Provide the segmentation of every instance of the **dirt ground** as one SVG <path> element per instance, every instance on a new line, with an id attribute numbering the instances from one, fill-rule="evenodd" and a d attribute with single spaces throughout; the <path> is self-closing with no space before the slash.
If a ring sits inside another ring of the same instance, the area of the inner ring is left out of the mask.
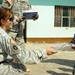
<path id="1" fill-rule="evenodd" d="M 60 50 L 58 50 L 58 52 L 56 54 L 50 55 L 47 57 L 48 58 L 44 60 L 38 64 L 26 64 L 27 68 L 29 68 L 31 70 L 30 73 L 25 74 L 27 75 L 72 75 L 73 66 L 75 62 L 75 51 L 71 50 L 73 51 L 68 50 L 70 51 L 64 50 L 66 51 Z M 65 43 L 28 43 L 26 44 L 25 45 L 26 49 L 34 49 L 45 48 L 49 48 L 51 46 L 55 46 L 60 45 Z"/>
<path id="2" fill-rule="evenodd" d="M 47 57 L 48 58 L 44 60 L 38 64 L 25 64 L 26 67 L 30 69 L 30 73 L 22 74 L 25 72 L 21 73 L 20 73 L 18 69 L 16 68 L 20 66 L 19 65 L 11 63 L 12 62 L 8 63 L 0 64 L 0 75 L 72 75 L 73 66 L 75 62 L 75 50 L 57 50 L 57 53 L 52 55 L 50 55 Z M 50 48 L 52 46 L 56 46 L 61 45 L 66 43 L 26 43 L 25 46 L 26 49 L 31 49 L 29 50 L 37 49 L 46 48 Z"/>

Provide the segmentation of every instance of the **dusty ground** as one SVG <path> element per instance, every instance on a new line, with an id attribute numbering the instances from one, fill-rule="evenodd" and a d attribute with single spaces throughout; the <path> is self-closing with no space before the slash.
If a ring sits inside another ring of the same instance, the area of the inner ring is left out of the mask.
<path id="1" fill-rule="evenodd" d="M 43 60 L 41 63 L 37 64 L 25 64 L 27 68 L 29 68 L 31 70 L 29 74 L 28 72 L 26 75 L 68 75 L 72 75 L 73 66 L 75 62 L 75 51 L 73 50 L 68 50 L 70 51 L 64 50 L 66 51 L 60 50 L 57 51 L 59 52 L 53 55 L 49 55 L 47 59 Z M 64 43 L 26 43 L 25 46 L 26 49 L 36 49 L 45 48 L 49 48 L 51 46 L 55 46 L 63 44 Z M 14 72 L 14 74 L 13 73 L 13 72 L 10 71 L 14 70 L 13 71 L 15 70 L 12 69 L 12 65 L 8 63 L 9 64 L 0 64 L 0 75 L 20 75 L 25 75 L 25 74 L 22 74 L 18 73 L 20 74 L 17 73 L 17 74 Z M 13 67 L 15 67 L 14 65 Z M 17 72 L 17 69 L 16 71 Z"/>
<path id="2" fill-rule="evenodd" d="M 31 69 L 31 72 L 26 74 L 29 75 L 72 75 L 72 71 L 74 63 L 75 63 L 75 51 L 68 51 L 64 50 L 66 51 L 59 50 L 58 53 L 57 53 L 53 55 L 47 56 L 49 57 L 41 62 L 42 63 L 36 64 L 26 64 L 27 67 Z M 63 43 L 52 43 L 54 44 L 46 43 L 28 43 L 26 44 L 25 44 L 27 49 L 34 49 L 45 48 L 49 48 L 51 46 L 56 46 L 61 44 Z"/>

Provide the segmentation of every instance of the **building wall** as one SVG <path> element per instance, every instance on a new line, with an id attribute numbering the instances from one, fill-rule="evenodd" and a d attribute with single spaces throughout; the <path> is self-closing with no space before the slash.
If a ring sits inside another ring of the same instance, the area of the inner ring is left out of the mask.
<path id="1" fill-rule="evenodd" d="M 75 6 L 75 0 L 29 0 L 33 8 L 38 9 L 39 19 L 36 21 L 28 20 L 27 23 L 27 41 L 36 42 L 67 42 L 71 41 L 72 37 L 73 37 L 75 32 L 75 28 L 73 27 L 60 27 L 62 28 L 58 27 L 54 27 L 54 11 L 55 13 L 54 8 L 55 5 L 70 6 Z"/>
<path id="2" fill-rule="evenodd" d="M 68 37 L 69 38 L 73 37 L 73 36 L 75 32 L 75 27 L 54 27 L 54 6 L 38 6 L 34 5 L 31 7 L 36 7 L 34 8 L 38 9 L 39 19 L 35 21 L 31 20 L 28 20 L 27 23 L 27 37 L 30 38 L 34 38 L 32 37 L 37 38 L 63 38 Z"/>
<path id="3" fill-rule="evenodd" d="M 29 0 L 32 5 L 47 5 L 45 6 L 50 5 L 48 6 L 60 5 L 71 6 L 75 6 L 75 0 Z"/>

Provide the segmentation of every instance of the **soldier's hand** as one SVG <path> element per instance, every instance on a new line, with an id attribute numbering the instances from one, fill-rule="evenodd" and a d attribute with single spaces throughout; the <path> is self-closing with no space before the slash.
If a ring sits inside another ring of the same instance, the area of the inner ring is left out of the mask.
<path id="1" fill-rule="evenodd" d="M 10 5 L 14 5 L 13 4 L 12 0 L 7 0 L 7 1 Z"/>
<path id="2" fill-rule="evenodd" d="M 38 19 L 39 17 L 38 13 L 37 15 L 33 16 L 32 18 L 34 21 Z"/>
<path id="3" fill-rule="evenodd" d="M 17 17 L 19 18 L 15 21 L 19 22 L 22 22 L 24 19 L 22 17 Z"/>
<path id="4" fill-rule="evenodd" d="M 47 55 L 51 55 L 57 53 L 57 51 L 52 48 L 48 48 L 46 49 Z"/>

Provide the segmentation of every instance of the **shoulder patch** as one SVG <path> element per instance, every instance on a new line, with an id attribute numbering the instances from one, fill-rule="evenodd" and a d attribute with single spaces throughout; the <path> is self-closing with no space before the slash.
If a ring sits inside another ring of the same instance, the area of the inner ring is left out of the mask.
<path id="1" fill-rule="evenodd" d="M 13 48 L 14 50 L 18 50 L 18 47 L 15 45 L 13 45 Z"/>
<path id="2" fill-rule="evenodd" d="M 14 54 L 18 54 L 19 53 L 19 49 L 17 45 L 15 45 L 11 44 L 10 54 L 13 55 Z"/>

